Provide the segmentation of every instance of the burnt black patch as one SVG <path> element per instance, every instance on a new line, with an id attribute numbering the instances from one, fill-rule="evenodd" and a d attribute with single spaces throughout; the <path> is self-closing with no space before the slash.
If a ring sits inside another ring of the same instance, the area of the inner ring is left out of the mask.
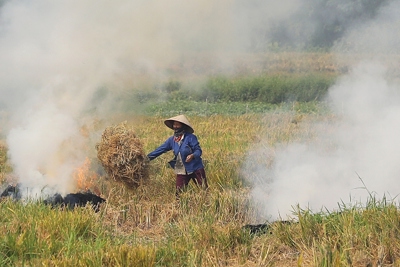
<path id="1" fill-rule="evenodd" d="M 49 197 L 44 200 L 43 201 L 44 204 L 48 205 L 52 205 L 54 207 L 58 205 L 60 205 L 64 203 L 64 201 L 63 197 L 59 194 L 58 193 L 56 194 L 52 195 L 54 196 Z"/>
<path id="2" fill-rule="evenodd" d="M 86 192 L 82 193 L 72 193 L 68 194 L 64 197 L 63 198 L 60 194 L 56 194 L 48 198 L 43 201 L 45 204 L 48 204 L 54 207 L 60 206 L 61 207 L 65 207 L 71 209 L 78 207 L 83 207 L 89 204 L 91 205 L 93 209 L 97 212 L 100 210 L 100 204 L 105 202 L 106 200 L 105 199 L 90 192 Z"/>
<path id="3" fill-rule="evenodd" d="M 0 196 L 1 198 L 5 198 L 7 197 L 18 200 L 22 197 L 21 196 L 19 186 L 20 185 L 8 185 L 3 191 Z"/>
<path id="4" fill-rule="evenodd" d="M 86 204 L 91 204 L 93 208 L 96 212 L 98 212 L 100 207 L 100 204 L 106 201 L 106 200 L 96 195 L 89 192 L 84 192 L 86 193 L 74 193 L 68 194 L 64 197 L 63 201 L 65 205 L 69 208 L 82 207 L 88 205 Z"/>
<path id="5" fill-rule="evenodd" d="M 270 228 L 270 224 L 254 224 L 256 225 L 251 224 L 247 224 L 243 226 L 242 229 L 246 231 L 250 231 L 248 232 L 253 235 L 260 234 L 264 234 L 268 233 Z"/>
<path id="6" fill-rule="evenodd" d="M 97 213 L 100 209 L 100 205 L 106 201 L 105 199 L 88 191 L 87 192 L 71 193 L 63 197 L 61 194 L 57 193 L 44 199 L 43 203 L 47 205 L 51 205 L 53 207 L 65 207 L 69 209 L 72 209 L 76 207 L 83 207 L 90 204 Z M 0 198 L 10 198 L 16 200 L 21 200 L 20 187 L 18 184 L 16 186 L 12 185 L 8 185 L 3 191 L 0 196 Z"/>
<path id="7" fill-rule="evenodd" d="M 277 220 L 279 221 L 274 221 L 270 223 L 258 224 L 247 224 L 242 227 L 243 231 L 247 231 L 252 235 L 271 234 L 272 234 L 272 226 L 275 225 L 289 225 L 297 223 L 297 222 L 290 221 L 284 220 Z"/>

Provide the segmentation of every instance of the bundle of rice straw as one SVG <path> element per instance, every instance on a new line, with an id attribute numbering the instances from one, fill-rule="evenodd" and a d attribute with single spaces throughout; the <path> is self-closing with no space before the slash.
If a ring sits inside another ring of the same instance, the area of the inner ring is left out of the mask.
<path id="1" fill-rule="evenodd" d="M 148 173 L 146 165 L 147 157 L 144 153 L 143 146 L 141 142 L 132 129 L 127 128 L 126 121 L 118 125 L 108 127 L 104 130 L 100 143 L 96 144 L 97 156 L 109 177 L 118 182 L 122 182 L 129 187 L 134 187 L 138 185 L 142 179 L 146 178 Z"/>

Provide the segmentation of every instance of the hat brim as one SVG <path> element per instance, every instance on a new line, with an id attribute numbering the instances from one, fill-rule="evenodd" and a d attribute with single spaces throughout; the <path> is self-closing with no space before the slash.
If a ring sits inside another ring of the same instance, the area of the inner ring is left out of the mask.
<path id="1" fill-rule="evenodd" d="M 168 128 L 173 129 L 173 125 L 174 121 L 180 122 L 181 123 L 186 126 L 186 132 L 193 133 L 194 133 L 194 129 L 189 124 L 184 122 L 180 117 L 175 117 L 168 119 L 164 121 L 164 123 Z"/>

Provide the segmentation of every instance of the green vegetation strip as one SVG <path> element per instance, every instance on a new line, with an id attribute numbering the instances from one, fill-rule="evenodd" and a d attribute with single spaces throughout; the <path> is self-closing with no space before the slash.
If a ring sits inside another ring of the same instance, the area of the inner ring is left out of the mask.
<path id="1" fill-rule="evenodd" d="M 153 116 L 162 116 L 166 117 L 173 116 L 177 114 L 185 114 L 191 116 L 229 115 L 234 116 L 249 114 L 280 113 L 294 113 L 325 114 L 329 112 L 328 105 L 324 102 L 313 101 L 309 102 L 290 102 L 277 104 L 273 104 L 260 102 L 202 102 L 189 100 L 185 101 L 179 100 L 175 100 L 171 101 L 158 102 L 146 105 L 144 109 L 145 114 Z"/>

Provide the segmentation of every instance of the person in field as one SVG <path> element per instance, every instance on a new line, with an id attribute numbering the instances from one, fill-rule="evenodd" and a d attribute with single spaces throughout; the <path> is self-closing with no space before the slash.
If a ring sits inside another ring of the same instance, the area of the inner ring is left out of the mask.
<path id="1" fill-rule="evenodd" d="M 191 179 L 199 186 L 207 190 L 208 186 L 202 158 L 202 151 L 197 137 L 193 134 L 194 130 L 187 118 L 183 115 L 179 115 L 165 120 L 164 124 L 173 130 L 174 134 L 166 140 L 163 144 L 147 155 L 149 160 L 153 160 L 162 154 L 172 150 L 174 154 L 174 159 L 169 162 L 170 165 L 174 170 L 176 174 L 176 192 L 177 196 L 189 183 Z"/>

